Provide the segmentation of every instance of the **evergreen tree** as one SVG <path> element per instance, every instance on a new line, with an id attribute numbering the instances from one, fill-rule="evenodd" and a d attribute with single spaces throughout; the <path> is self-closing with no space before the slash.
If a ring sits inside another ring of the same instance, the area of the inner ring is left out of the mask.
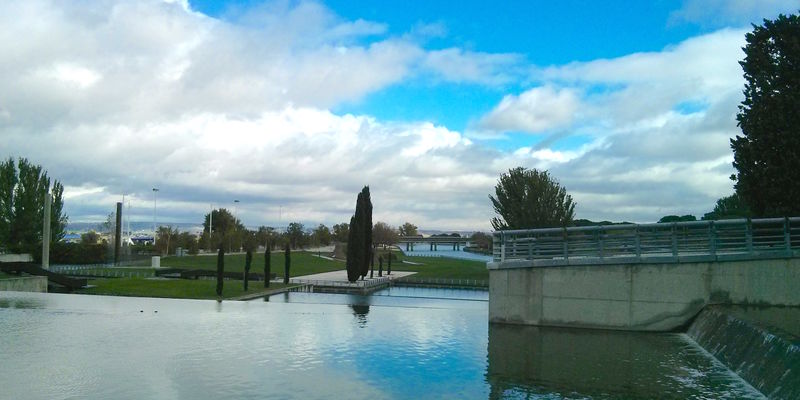
<path id="1" fill-rule="evenodd" d="M 285 264 L 284 279 L 284 283 L 285 285 L 289 283 L 290 269 L 291 260 L 290 259 L 290 245 L 287 243 L 285 246 L 285 251 L 284 249 L 285 257 Z"/>
<path id="2" fill-rule="evenodd" d="M 780 15 L 775 21 L 765 20 L 762 26 L 753 26 L 753 31 L 746 34 L 745 59 L 740 63 L 744 71 L 745 85 L 744 98 L 736 118 L 743 134 L 731 140 L 731 146 L 734 153 L 733 165 L 738 173 L 730 178 L 736 180 L 735 189 L 755 217 L 800 216 L 800 134 L 800 49 L 800 17 L 796 15 Z"/>
<path id="3" fill-rule="evenodd" d="M 265 251 L 264 274 L 264 287 L 268 289 L 270 284 L 271 268 L 271 249 L 270 251 L 271 243 L 267 242 Z"/>
<path id="4" fill-rule="evenodd" d="M 363 237 L 363 193 L 359 193 L 357 199 L 355 212 L 350 221 L 350 225 L 348 231 L 347 252 L 346 267 L 349 282 L 355 282 L 361 274 L 361 265 L 364 252 L 362 248 L 364 242 Z"/>
<path id="5" fill-rule="evenodd" d="M 14 190 L 18 181 L 18 177 L 15 164 L 13 159 L 10 158 L 0 164 L 0 249 L 5 248 L 9 248 L 12 236 L 12 227 L 14 219 L 14 210 L 13 206 Z"/>
<path id="6" fill-rule="evenodd" d="M 243 283 L 244 287 L 244 291 L 248 290 L 249 275 L 251 267 L 252 259 L 252 252 L 251 250 L 247 250 L 245 260 Z"/>
<path id="7" fill-rule="evenodd" d="M 217 266 L 217 275 L 216 294 L 221 301 L 223 291 L 224 269 L 224 249 L 221 244 L 218 251 Z"/>
<path id="8" fill-rule="evenodd" d="M 545 171 L 517 167 L 501 175 L 498 183 L 495 188 L 496 197 L 489 196 L 497 216 L 490 221 L 495 230 L 543 228 L 550 227 L 561 227 L 569 225 L 574 217 L 574 210 L 575 204 L 564 188 Z"/>
<path id="9" fill-rule="evenodd" d="M 372 231 L 373 227 L 372 216 L 372 204 L 369 190 L 369 186 L 365 186 L 362 190 L 362 194 L 363 222 L 363 246 L 364 256 L 361 271 L 361 276 L 364 277 L 369 273 L 369 268 L 373 261 L 373 248 Z"/>

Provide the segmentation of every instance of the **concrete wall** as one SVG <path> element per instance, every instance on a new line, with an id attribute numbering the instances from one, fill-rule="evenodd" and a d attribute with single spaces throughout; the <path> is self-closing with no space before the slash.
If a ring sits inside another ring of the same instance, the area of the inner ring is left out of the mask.
<path id="1" fill-rule="evenodd" d="M 761 260 L 687 263 L 600 265 L 534 267 L 521 261 L 502 263 L 488 263 L 490 275 L 489 317 L 491 322 L 537 325 L 651 331 L 662 331 L 675 329 L 686 324 L 707 304 L 748 304 L 800 306 L 800 259 Z"/>
<path id="2" fill-rule="evenodd" d="M 30 254 L 0 254 L 0 262 L 31 262 L 34 260 Z"/>
<path id="3" fill-rule="evenodd" d="M 27 276 L 27 277 L 0 279 L 0 291 L 38 292 L 47 293 L 48 281 L 47 277 L 41 276 Z"/>

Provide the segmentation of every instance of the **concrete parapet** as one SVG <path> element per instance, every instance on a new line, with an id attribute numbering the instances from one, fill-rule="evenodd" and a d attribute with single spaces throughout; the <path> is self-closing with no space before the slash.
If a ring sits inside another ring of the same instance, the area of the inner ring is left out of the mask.
<path id="1" fill-rule="evenodd" d="M 0 262 L 31 262 L 34 260 L 30 254 L 0 254 Z"/>
<path id="2" fill-rule="evenodd" d="M 537 325 L 649 331 L 668 331 L 684 326 L 707 304 L 767 305 L 800 306 L 800 291 L 792 290 L 800 286 L 800 259 L 769 259 L 763 260 L 669 263 L 539 266 L 519 260 L 502 263 L 489 263 L 490 276 L 489 317 L 491 322 Z"/>
<path id="3" fill-rule="evenodd" d="M 46 293 L 48 290 L 48 281 L 47 277 L 41 276 L 28 276 L 26 277 L 0 279 L 0 291 L 36 292 Z"/>

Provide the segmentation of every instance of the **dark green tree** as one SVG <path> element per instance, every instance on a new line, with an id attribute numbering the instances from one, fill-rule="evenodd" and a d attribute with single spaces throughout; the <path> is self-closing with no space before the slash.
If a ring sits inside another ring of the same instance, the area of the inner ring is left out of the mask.
<path id="1" fill-rule="evenodd" d="M 408 222 L 405 222 L 404 224 L 399 227 L 399 234 L 402 236 L 414 236 L 418 235 L 417 226 Z"/>
<path id="2" fill-rule="evenodd" d="M 205 214 L 203 223 L 204 235 L 210 242 L 206 243 L 211 247 L 215 247 L 224 242 L 229 252 L 233 248 L 238 248 L 240 244 L 240 237 L 239 232 L 244 232 L 245 228 L 239 219 L 236 219 L 231 212 L 224 208 L 214 209 L 211 213 Z M 209 223 L 212 227 L 212 232 L 211 237 L 207 237 L 207 233 L 209 228 Z"/>
<path id="3" fill-rule="evenodd" d="M 287 227 L 285 232 L 291 247 L 292 248 L 296 249 L 305 245 L 307 237 L 306 236 L 305 229 L 303 224 L 298 222 L 291 222 Z"/>
<path id="4" fill-rule="evenodd" d="M 363 243 L 364 254 L 363 258 L 364 262 L 361 269 L 361 276 L 364 277 L 368 274 L 370 265 L 374 262 L 373 257 L 373 235 L 372 206 L 369 186 L 365 186 L 362 190 L 363 199 L 362 199 L 364 212 L 363 229 L 364 234 Z"/>
<path id="5" fill-rule="evenodd" d="M 50 225 L 51 233 L 51 243 L 55 243 L 61 241 L 64 237 L 66 233 L 66 227 L 68 222 L 68 218 L 64 212 L 63 194 L 64 188 L 62 184 L 57 180 L 55 180 L 51 192 L 52 196 L 51 213 L 51 221 Z"/>
<path id="6" fill-rule="evenodd" d="M 0 249 L 6 248 L 10 248 L 10 244 L 12 236 L 12 227 L 14 219 L 14 209 L 13 205 L 14 195 L 14 190 L 18 181 L 18 177 L 15 164 L 13 159 L 10 158 L 0 164 Z"/>
<path id="7" fill-rule="evenodd" d="M 220 246 L 218 251 L 217 266 L 217 276 L 216 293 L 219 300 L 221 300 L 223 291 L 224 271 L 224 247 Z"/>
<path id="8" fill-rule="evenodd" d="M 284 255 L 285 260 L 284 279 L 284 283 L 286 286 L 289 282 L 290 273 L 291 257 L 291 250 L 289 244 L 285 244 Z"/>
<path id="9" fill-rule="evenodd" d="M 365 186 L 359 194 L 357 198 L 356 209 L 350 223 L 348 235 L 347 258 L 346 266 L 348 274 L 348 280 L 353 283 L 360 277 L 365 277 L 369 273 L 370 261 L 372 254 L 372 206 L 369 191 L 369 187 Z"/>
<path id="10" fill-rule="evenodd" d="M 735 194 L 718 199 L 713 210 L 702 217 L 703 220 L 737 219 L 740 218 L 749 218 L 751 214 L 749 209 L 738 194 L 734 193 Z"/>
<path id="11" fill-rule="evenodd" d="M 735 189 L 755 217 L 800 216 L 800 131 L 800 17 L 796 15 L 779 15 L 775 21 L 765 20 L 762 26 L 753 25 L 753 31 L 746 35 L 745 58 L 740 63 L 744 71 L 745 85 L 743 101 L 740 105 L 736 120 L 743 133 L 730 141 L 734 154 L 733 165 L 738 172 L 730 178 L 736 180 Z"/>
<path id="12" fill-rule="evenodd" d="M 252 261 L 252 259 L 253 255 L 251 249 L 246 252 L 245 260 L 244 273 L 243 279 L 244 291 L 246 292 L 248 289 L 249 277 Z"/>
<path id="13" fill-rule="evenodd" d="M 659 223 L 683 222 L 688 222 L 695 221 L 698 219 L 693 215 L 691 215 L 687 214 L 687 215 L 680 216 L 674 215 L 668 215 L 661 218 L 658 222 Z"/>
<path id="14" fill-rule="evenodd" d="M 271 270 L 271 243 L 267 242 L 265 246 L 265 250 L 264 273 L 264 288 L 268 288 L 270 284 Z"/>
<path id="15" fill-rule="evenodd" d="M 387 275 L 391 275 L 391 267 L 392 255 L 391 251 L 390 251 L 387 256 Z"/>
<path id="16" fill-rule="evenodd" d="M 326 225 L 321 224 L 313 230 L 312 235 L 312 239 L 316 245 L 326 246 L 330 244 L 332 237 L 330 230 Z"/>
<path id="17" fill-rule="evenodd" d="M 343 242 L 341 243 L 347 242 L 349 235 L 349 223 L 341 223 L 333 225 L 333 240 L 337 242 Z"/>
<path id="18" fill-rule="evenodd" d="M 497 216 L 490 221 L 495 230 L 540 228 L 569 226 L 574 217 L 575 204 L 564 188 L 545 171 L 517 167 L 501 175 L 495 189 L 496 197 L 489 196 Z"/>

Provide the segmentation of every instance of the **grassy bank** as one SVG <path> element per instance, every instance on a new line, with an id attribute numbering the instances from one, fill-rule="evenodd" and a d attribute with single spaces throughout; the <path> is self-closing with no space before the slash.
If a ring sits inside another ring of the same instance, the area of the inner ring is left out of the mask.
<path id="1" fill-rule="evenodd" d="M 427 279 L 458 279 L 481 280 L 488 280 L 489 277 L 485 262 L 439 257 L 401 257 L 402 260 L 416 263 L 421 265 L 416 265 L 399 262 L 393 262 L 391 269 L 399 271 L 410 271 L 417 272 L 412 278 Z"/>
<path id="2" fill-rule="evenodd" d="M 291 260 L 290 277 L 345 269 L 345 262 L 328 260 L 306 252 L 291 252 Z M 161 267 L 167 267 L 193 269 L 216 270 L 217 256 L 200 256 L 166 257 L 161 259 Z M 230 254 L 225 256 L 225 272 L 244 272 L 245 254 Z M 284 252 L 271 252 L 271 272 L 276 273 L 278 277 L 283 277 L 284 267 Z M 251 272 L 263 273 L 264 265 L 264 253 L 254 253 L 252 263 Z"/>
<path id="3" fill-rule="evenodd" d="M 190 299 L 217 299 L 216 292 L 216 280 L 201 280 L 167 279 L 162 280 L 133 278 L 111 278 L 109 279 L 93 279 L 88 282 L 96 287 L 76 291 L 75 293 L 84 294 L 147 297 L 177 298 Z M 223 290 L 223 299 L 232 298 L 246 294 L 264 291 L 263 281 L 251 281 L 247 293 L 243 289 L 243 282 L 235 280 L 225 280 Z M 271 282 L 269 290 L 284 288 L 284 284 Z"/>

